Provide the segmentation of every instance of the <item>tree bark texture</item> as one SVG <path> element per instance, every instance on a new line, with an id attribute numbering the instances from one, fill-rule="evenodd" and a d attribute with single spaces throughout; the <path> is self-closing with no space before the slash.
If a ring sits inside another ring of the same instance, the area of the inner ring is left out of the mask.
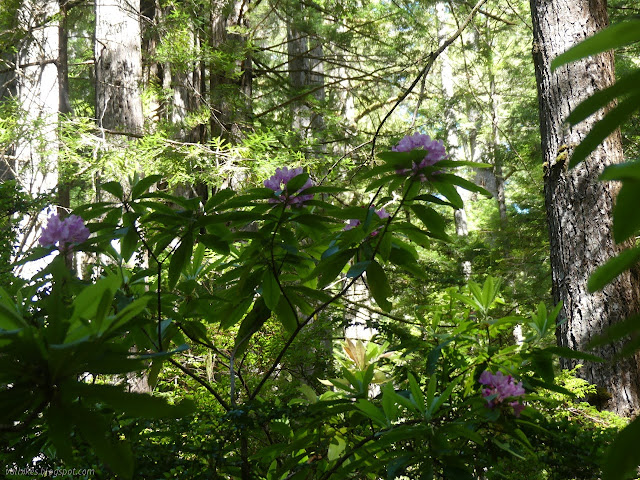
<path id="1" fill-rule="evenodd" d="M 229 33 L 229 27 L 247 27 L 246 14 L 250 1 L 234 0 L 214 0 L 211 14 L 210 47 L 219 54 L 219 58 L 213 60 L 209 66 L 209 93 L 213 110 L 211 114 L 211 137 L 221 137 L 235 144 L 239 143 L 243 137 L 243 130 L 251 115 L 252 77 L 252 60 L 248 52 L 239 53 L 245 51 L 246 38 L 236 33 Z"/>
<path id="2" fill-rule="evenodd" d="M 324 128 L 325 123 L 323 115 L 317 111 L 318 105 L 325 101 L 323 58 L 324 54 L 322 45 L 318 39 L 299 27 L 293 15 L 287 22 L 287 38 L 289 79 L 292 89 L 292 95 L 302 97 L 292 102 L 292 127 L 298 134 L 302 141 L 318 136 Z M 296 14 L 301 17 L 305 17 L 305 6 L 300 3 L 299 10 Z M 308 96 L 303 96 L 306 91 L 310 91 Z"/>
<path id="3" fill-rule="evenodd" d="M 585 345 L 610 325 L 638 311 L 639 288 L 627 271 L 602 291 L 590 294 L 587 289 L 587 280 L 594 269 L 619 252 L 621 247 L 614 244 L 611 233 L 612 207 L 617 190 L 615 184 L 599 182 L 598 177 L 606 165 L 620 162 L 622 155 L 620 132 L 614 133 L 585 161 L 572 170 L 567 169 L 569 156 L 601 115 L 596 115 L 571 128 L 563 124 L 569 113 L 583 100 L 597 90 L 605 88 L 614 81 L 613 55 L 608 53 L 586 58 L 551 71 L 549 66 L 552 59 L 607 25 L 606 0 L 531 0 L 534 35 L 533 51 L 539 99 L 542 145 L 545 170 L 545 198 L 550 238 L 553 300 L 564 303 L 558 319 L 557 336 L 559 345 L 582 351 Z M 628 415 L 638 411 L 640 406 L 640 364 L 637 358 L 601 364 L 586 362 L 579 375 L 600 387 L 600 406 Z M 610 345 L 595 352 L 610 361 L 619 350 L 619 345 Z M 564 359 L 560 364 L 566 368 L 574 366 L 577 362 Z"/>
<path id="4" fill-rule="evenodd" d="M 96 108 L 98 127 L 134 133 L 141 133 L 143 129 L 143 117 L 140 85 L 142 78 L 140 19 L 140 0 L 96 0 L 95 5 L 96 22 L 95 37 Z"/>

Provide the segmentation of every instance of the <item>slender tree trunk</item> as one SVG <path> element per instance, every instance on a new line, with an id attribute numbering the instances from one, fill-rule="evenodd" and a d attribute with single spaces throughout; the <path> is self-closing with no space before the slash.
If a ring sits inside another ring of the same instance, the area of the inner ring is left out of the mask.
<path id="1" fill-rule="evenodd" d="M 594 91 L 609 86 L 614 80 L 613 55 L 609 52 L 569 64 L 551 72 L 549 66 L 552 59 L 572 46 L 606 26 L 608 21 L 605 0 L 531 0 L 534 35 L 533 51 L 539 98 L 542 145 L 545 169 L 545 197 L 550 238 L 553 291 L 554 300 L 563 302 L 557 330 L 558 344 L 579 350 L 610 325 L 638 311 L 639 292 L 629 273 L 623 274 L 603 290 L 594 294 L 587 292 L 587 279 L 594 269 L 619 252 L 621 247 L 614 244 L 611 234 L 611 210 L 617 190 L 615 185 L 598 181 L 598 177 L 606 165 L 619 162 L 622 157 L 620 132 L 613 133 L 589 158 L 574 169 L 567 170 L 567 162 L 573 150 L 600 117 L 596 115 L 572 128 L 565 127 L 564 122 L 571 110 Z M 613 363 L 598 364 L 587 362 L 580 372 L 581 377 L 601 387 L 603 406 L 622 414 L 638 413 L 640 405 L 640 364 L 636 357 Z M 600 349 L 597 353 L 609 361 L 620 350 L 617 344 Z M 565 368 L 573 366 L 575 362 L 564 360 L 560 364 Z"/>
<path id="2" fill-rule="evenodd" d="M 13 70 L 0 87 L 2 96 L 16 103 L 17 109 L 18 136 L 5 160 L 4 175 L 14 178 L 24 191 L 33 197 L 54 191 L 58 182 L 58 137 L 57 133 L 59 104 L 58 76 L 56 66 L 59 52 L 57 15 L 59 11 L 57 0 L 36 1 L 26 0 L 15 11 L 18 27 L 27 33 L 15 46 L 15 55 L 8 62 L 13 65 Z M 46 218 L 45 211 L 20 219 L 19 251 L 24 252 L 36 245 L 38 231 Z M 29 278 L 49 261 L 45 260 L 21 266 L 16 273 Z"/>
<path id="3" fill-rule="evenodd" d="M 59 116 L 59 123 L 62 124 L 72 112 L 69 88 L 68 51 L 68 0 L 59 0 L 59 6 L 60 18 L 58 28 L 58 55 L 57 66 L 58 86 L 59 106 L 58 110 Z M 58 191 L 58 202 L 63 214 L 65 208 L 70 208 L 70 184 L 65 166 L 61 162 L 58 167 L 59 174 Z"/>
<path id="4" fill-rule="evenodd" d="M 456 113 L 452 107 L 452 103 L 454 95 L 454 74 L 447 48 L 440 56 L 441 67 L 440 74 L 443 98 L 447 102 L 445 110 L 447 142 L 448 151 L 453 160 L 459 160 L 464 159 L 464 151 L 456 131 L 455 125 L 457 124 Z M 469 231 L 466 210 L 467 203 L 471 200 L 471 196 L 467 190 L 456 188 L 464 202 L 463 208 L 454 210 L 454 218 L 456 233 L 459 237 L 468 237 Z M 449 24 L 451 16 L 448 5 L 444 2 L 438 2 L 436 6 L 438 25 L 438 40 L 441 45 L 455 29 Z M 472 272 L 472 266 L 470 260 L 462 260 L 460 266 L 465 282 L 470 279 Z"/>

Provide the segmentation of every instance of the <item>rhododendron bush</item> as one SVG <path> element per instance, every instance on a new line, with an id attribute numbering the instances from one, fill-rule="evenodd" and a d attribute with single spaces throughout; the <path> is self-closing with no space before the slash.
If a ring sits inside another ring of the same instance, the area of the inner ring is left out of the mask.
<path id="1" fill-rule="evenodd" d="M 518 456 L 536 449 L 525 431 L 537 436 L 544 428 L 530 395 L 563 388 L 554 385 L 552 356 L 568 352 L 545 346 L 557 313 L 540 306 L 529 315 L 499 316 L 499 282 L 492 278 L 446 294 L 438 316 L 395 317 L 392 275 L 406 275 L 415 282 L 426 282 L 416 263 L 420 249 L 434 242 L 447 242 L 445 214 L 463 206 L 457 188 L 487 193 L 454 173 L 458 167 L 487 165 L 449 160 L 442 143 L 420 133 L 403 138 L 349 186 L 327 186 L 300 167 L 280 166 L 260 187 L 243 191 L 219 190 L 206 200 L 179 197 L 157 189 L 159 175 L 132 179 L 125 189 L 118 181 L 102 185 L 112 200 L 77 207 L 69 217 L 52 216 L 40 237 L 40 246 L 22 255 L 17 264 L 44 258 L 51 260 L 33 279 L 15 281 L 0 293 L 0 383 L 6 386 L 0 397 L 0 423 L 14 458 L 42 457 L 53 465 L 84 465 L 93 453 L 104 471 L 126 478 L 138 478 L 152 454 L 140 452 L 165 419 L 185 428 L 173 453 L 153 462 L 179 461 L 185 478 L 243 478 L 419 478 L 468 478 L 492 467 L 497 459 Z M 336 321 L 350 305 L 344 294 L 362 279 L 373 302 L 368 308 L 407 328 L 401 338 L 382 331 L 370 342 L 332 343 L 340 351 L 323 372 L 301 364 L 298 378 L 286 372 L 295 355 L 321 356 L 320 338 L 332 339 Z M 128 380 L 142 373 L 153 388 L 169 370 L 188 392 L 165 395 L 129 391 Z M 86 275 L 78 279 L 66 255 L 49 256 L 55 250 L 84 253 Z M 530 333 L 521 345 L 514 345 L 510 331 L 519 323 Z M 368 196 L 366 204 L 347 205 L 356 190 Z M 198 450 L 189 450 L 189 439 L 198 438 Z"/>

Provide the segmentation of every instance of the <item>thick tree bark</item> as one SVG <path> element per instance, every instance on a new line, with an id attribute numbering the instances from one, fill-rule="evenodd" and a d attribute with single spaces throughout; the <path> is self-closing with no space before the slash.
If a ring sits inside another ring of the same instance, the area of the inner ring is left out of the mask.
<path id="1" fill-rule="evenodd" d="M 619 131 L 612 134 L 589 158 L 574 169 L 568 170 L 567 163 L 574 148 L 585 136 L 599 116 L 594 116 L 569 129 L 563 123 L 572 109 L 593 92 L 606 87 L 614 81 L 613 56 L 609 53 L 594 56 L 564 66 L 551 73 L 549 65 L 552 59 L 572 46 L 606 26 L 608 21 L 605 0 L 531 0 L 534 35 L 533 51 L 539 97 L 541 130 L 545 170 L 545 197 L 550 237 L 553 292 L 554 300 L 563 302 L 557 330 L 558 344 L 580 351 L 606 327 L 638 311 L 639 290 L 628 272 L 622 275 L 602 291 L 592 294 L 587 291 L 587 279 L 594 269 L 619 252 L 621 247 L 614 244 L 611 233 L 611 212 L 616 192 L 616 185 L 597 181 L 605 165 L 619 162 L 623 156 Z M 599 399 L 609 399 L 601 405 L 622 414 L 637 412 L 640 406 L 640 366 L 637 357 L 613 363 L 599 364 L 587 362 L 580 372 L 582 377 L 604 389 Z M 600 349 L 597 353 L 609 360 L 620 350 L 617 344 Z M 572 367 L 577 362 L 562 360 L 562 367 Z"/>
<path id="2" fill-rule="evenodd" d="M 108 129 L 141 134 L 143 127 L 143 118 L 140 88 L 142 72 L 141 61 L 140 0 L 96 0 L 95 5 L 96 23 L 95 42 L 96 76 L 96 109 L 98 126 Z"/>
<path id="3" fill-rule="evenodd" d="M 140 13 L 140 0 L 96 0 L 95 5 L 96 24 L 95 29 L 96 116 L 99 128 L 137 134 L 142 133 L 144 122 L 140 89 L 142 78 Z M 138 374 L 132 373 L 125 376 L 129 390 L 135 392 L 151 392 L 147 373 Z M 116 143 L 125 148 L 127 136 L 104 135 L 111 145 Z"/>
<path id="4" fill-rule="evenodd" d="M 310 93 L 308 97 L 303 97 L 291 103 L 292 117 L 292 127 L 298 134 L 301 141 L 306 141 L 321 134 L 325 124 L 323 115 L 318 110 L 318 104 L 322 104 L 325 99 L 323 60 L 324 53 L 322 45 L 319 40 L 297 26 L 295 18 L 289 18 L 287 25 L 287 38 L 289 79 L 292 89 L 292 95 L 296 96 L 303 95 L 307 89 Z M 305 17 L 305 7 L 301 2 L 297 16 Z"/>

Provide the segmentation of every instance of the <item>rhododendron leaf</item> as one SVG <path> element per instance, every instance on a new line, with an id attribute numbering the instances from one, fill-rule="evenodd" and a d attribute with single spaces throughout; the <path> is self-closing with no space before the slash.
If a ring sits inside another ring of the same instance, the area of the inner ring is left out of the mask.
<path id="1" fill-rule="evenodd" d="M 303 173 L 296 176 L 290 180 L 286 184 L 286 189 L 289 194 L 293 194 L 302 188 L 309 179 L 309 173 Z"/>
<path id="2" fill-rule="evenodd" d="M 119 182 L 113 181 L 100 184 L 100 188 L 111 194 L 120 200 L 124 200 L 124 194 L 122 186 Z"/>
<path id="3" fill-rule="evenodd" d="M 173 289 L 176 285 L 185 266 L 191 258 L 193 247 L 193 236 L 191 232 L 187 232 L 181 240 L 180 245 L 176 248 L 171 257 L 168 274 L 168 288 Z"/>
<path id="4" fill-rule="evenodd" d="M 267 268 L 264 273 L 262 280 L 262 292 L 265 303 L 270 310 L 274 310 L 277 304 L 281 294 L 280 288 L 276 279 L 271 269 Z"/>
<path id="5" fill-rule="evenodd" d="M 640 440 L 640 417 L 637 417 L 618 434 L 609 448 L 603 470 L 603 480 L 622 480 L 628 478 L 640 464 L 640 457 L 638 457 L 638 444 Z"/>
<path id="6" fill-rule="evenodd" d="M 438 181 L 432 181 L 433 185 L 439 193 L 446 197 L 453 206 L 457 209 L 461 209 L 464 207 L 464 203 L 462 199 L 456 189 L 454 185 Z"/>
<path id="7" fill-rule="evenodd" d="M 383 310 L 390 313 L 393 304 L 387 299 L 393 294 L 391 288 L 384 270 L 379 263 L 374 260 L 369 263 L 366 267 L 367 277 L 367 283 L 370 291 L 377 305 Z"/>
<path id="8" fill-rule="evenodd" d="M 148 191 L 151 186 L 156 183 L 163 179 L 162 175 L 151 175 L 143 178 L 132 186 L 131 193 L 131 198 L 135 200 L 139 198 L 143 194 Z"/>
<path id="9" fill-rule="evenodd" d="M 233 354 L 236 358 L 244 353 L 252 336 L 262 328 L 263 324 L 270 318 L 271 312 L 265 303 L 263 297 L 259 297 L 255 302 L 253 308 L 244 318 L 238 330 L 235 340 Z"/>

